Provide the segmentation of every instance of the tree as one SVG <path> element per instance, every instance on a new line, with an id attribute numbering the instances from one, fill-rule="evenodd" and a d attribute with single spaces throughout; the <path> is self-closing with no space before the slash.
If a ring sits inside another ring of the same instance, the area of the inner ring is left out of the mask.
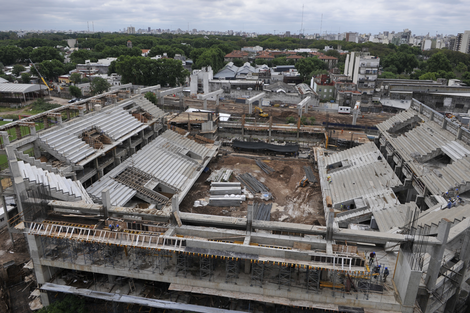
<path id="1" fill-rule="evenodd" d="M 325 54 L 325 55 L 330 56 L 331 56 L 335 57 L 339 59 L 341 55 L 340 54 L 337 50 L 328 50 Z"/>
<path id="2" fill-rule="evenodd" d="M 75 86 L 71 86 L 70 85 L 69 90 L 70 93 L 73 97 L 78 98 L 82 97 L 82 93 L 81 89 Z"/>
<path id="3" fill-rule="evenodd" d="M 148 92 L 144 94 L 145 98 L 154 104 L 157 105 L 157 98 L 153 92 Z"/>
<path id="4" fill-rule="evenodd" d="M 205 51 L 199 56 L 197 60 L 193 60 L 195 63 L 195 68 L 199 68 L 199 69 L 206 66 L 211 66 L 215 74 L 217 72 L 224 67 L 224 57 L 225 55 L 223 51 L 218 48 L 210 48 Z"/>
<path id="5" fill-rule="evenodd" d="M 93 78 L 90 84 L 91 94 L 93 95 L 100 94 L 107 91 L 109 89 L 110 85 L 106 80 L 100 77 L 96 77 L 94 78 Z"/>
<path id="6" fill-rule="evenodd" d="M 459 63 L 456 67 L 456 71 L 460 73 L 462 73 L 467 72 L 468 68 L 464 63 L 460 62 Z"/>
<path id="7" fill-rule="evenodd" d="M 243 66 L 244 62 L 243 60 L 239 59 L 235 59 L 233 62 L 234 65 L 238 67 L 239 67 Z"/>
<path id="8" fill-rule="evenodd" d="M 316 57 L 312 57 L 310 58 L 300 59 L 296 64 L 295 66 L 303 80 L 308 82 L 311 78 L 314 71 L 322 70 L 327 69 L 327 65 L 322 61 Z"/>
<path id="9" fill-rule="evenodd" d="M 63 62 L 64 58 L 63 57 L 58 50 L 52 47 L 41 47 L 34 49 L 30 54 L 30 59 L 34 62 L 42 62 L 46 60 L 57 60 L 61 62 Z"/>
<path id="10" fill-rule="evenodd" d="M 121 81 L 123 83 L 133 83 L 133 84 L 150 86 L 159 84 L 163 86 L 176 86 L 184 83 L 186 78 L 190 73 L 184 69 L 181 61 L 172 59 L 158 59 L 158 60 L 142 57 L 121 56 L 116 61 L 115 65 L 116 73 L 122 76 Z"/>
<path id="11" fill-rule="evenodd" d="M 81 82 L 81 74 L 79 73 L 72 73 L 70 76 L 70 81 L 72 81 L 76 86 L 76 84 Z"/>
<path id="12" fill-rule="evenodd" d="M 22 83 L 26 83 L 24 84 L 30 83 L 30 79 L 31 81 L 30 77 L 31 77 L 29 73 L 22 73 L 21 75 L 21 79 Z"/>
<path id="13" fill-rule="evenodd" d="M 18 77 L 20 73 L 26 70 L 25 67 L 19 64 L 15 64 L 12 70 L 12 72 L 13 74 Z"/>
<path id="14" fill-rule="evenodd" d="M 446 72 L 452 71 L 452 67 L 450 62 L 444 53 L 440 52 L 435 54 L 426 62 L 427 70 L 429 72 L 437 72 L 440 70 L 442 70 Z"/>
<path id="15" fill-rule="evenodd" d="M 395 79 L 397 75 L 392 72 L 384 71 L 380 76 L 379 74 L 379 78 Z"/>
<path id="16" fill-rule="evenodd" d="M 16 63 L 23 60 L 24 58 L 23 51 L 19 48 L 15 46 L 8 46 L 0 48 L 0 62 L 5 65 L 15 64 Z"/>

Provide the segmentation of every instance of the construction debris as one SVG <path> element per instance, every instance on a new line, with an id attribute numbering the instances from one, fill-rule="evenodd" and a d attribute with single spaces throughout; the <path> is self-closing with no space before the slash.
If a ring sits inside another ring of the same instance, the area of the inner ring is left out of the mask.
<path id="1" fill-rule="evenodd" d="M 260 167 L 262 171 L 269 175 L 276 171 L 271 167 L 266 164 L 262 161 L 258 159 L 256 160 L 256 164 Z"/>
<path id="2" fill-rule="evenodd" d="M 269 189 L 250 174 L 249 173 L 245 173 L 235 177 L 239 180 L 243 185 L 245 185 L 248 190 L 254 194 L 257 193 L 265 193 L 269 192 Z"/>
<path id="3" fill-rule="evenodd" d="M 224 168 L 223 168 L 216 171 L 212 172 L 210 176 L 208 177 L 206 181 L 210 183 L 215 182 L 228 182 L 233 172 L 234 171 Z"/>

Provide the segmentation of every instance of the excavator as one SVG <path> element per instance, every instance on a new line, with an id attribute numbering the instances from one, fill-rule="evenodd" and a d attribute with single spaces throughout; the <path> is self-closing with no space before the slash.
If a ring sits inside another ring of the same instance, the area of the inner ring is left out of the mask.
<path id="1" fill-rule="evenodd" d="M 35 64 L 30 60 L 32 59 L 29 59 L 31 63 L 30 63 L 34 68 L 39 75 L 44 84 L 48 89 L 50 91 L 54 90 L 48 85 L 43 77 L 36 67 Z"/>
<path id="2" fill-rule="evenodd" d="M 270 115 L 267 113 L 263 112 L 263 111 L 260 107 L 256 106 L 254 109 L 254 111 L 258 113 L 259 117 L 267 118 Z"/>

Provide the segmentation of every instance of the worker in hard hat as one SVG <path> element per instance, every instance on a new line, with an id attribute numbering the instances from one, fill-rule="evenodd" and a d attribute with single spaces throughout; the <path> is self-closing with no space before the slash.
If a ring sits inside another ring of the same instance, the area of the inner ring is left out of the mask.
<path id="1" fill-rule="evenodd" d="M 388 275 L 389 275 L 389 271 L 387 267 L 385 267 L 383 275 L 384 275 L 384 282 L 385 282 Z"/>

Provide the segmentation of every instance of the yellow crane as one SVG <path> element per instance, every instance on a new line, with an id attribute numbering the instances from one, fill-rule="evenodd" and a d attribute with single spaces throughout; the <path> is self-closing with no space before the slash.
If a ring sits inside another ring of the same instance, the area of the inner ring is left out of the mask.
<path id="1" fill-rule="evenodd" d="M 50 87 L 48 85 L 43 77 L 39 71 L 36 67 L 34 63 L 33 63 L 31 59 L 29 59 L 31 63 L 30 63 L 35 69 L 38 74 L 46 87 L 47 87 L 49 91 L 50 91 L 54 90 Z"/>

